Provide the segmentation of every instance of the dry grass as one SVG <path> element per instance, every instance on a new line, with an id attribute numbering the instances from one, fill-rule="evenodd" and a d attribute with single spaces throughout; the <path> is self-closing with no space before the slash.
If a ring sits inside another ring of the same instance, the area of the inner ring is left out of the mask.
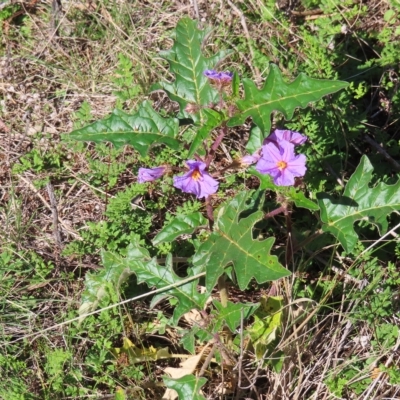
<path id="1" fill-rule="evenodd" d="M 183 3 L 178 1 L 120 1 L 112 3 L 75 1 L 64 2 L 58 12 L 51 1 L 37 2 L 34 6 L 20 5 L 25 17 L 22 26 L 18 16 L 3 25 L 0 76 L 1 111 L 0 120 L 0 248 L 9 250 L 16 263 L 35 252 L 48 265 L 53 265 L 42 280 L 30 280 L 36 271 L 29 271 L 16 277 L 9 271 L 2 279 L 15 279 L 0 297 L 6 311 L 0 319 L 2 336 L 16 339 L 51 326 L 74 314 L 78 307 L 85 273 L 100 267 L 98 254 L 82 257 L 66 256 L 61 252 L 72 240 L 79 240 L 87 222 L 101 220 L 107 204 L 106 198 L 134 181 L 133 173 L 127 171 L 120 175 L 115 188 L 101 188 L 91 182 L 89 158 L 108 163 L 107 156 L 99 156 L 89 144 L 79 151 L 69 143 L 61 141 L 61 135 L 73 130 L 76 112 L 85 100 L 90 106 L 92 120 L 106 116 L 115 106 L 117 99 L 113 92 L 116 88 L 112 81 L 120 53 L 132 59 L 135 72 L 135 83 L 141 85 L 145 94 L 152 83 L 169 74 L 167 66 L 156 54 L 171 43 L 168 35 L 182 16 L 199 17 L 201 23 L 219 27 L 212 34 L 215 41 L 237 50 L 230 66 L 261 81 L 266 73 L 254 65 L 253 41 L 262 52 L 269 53 L 272 37 L 277 31 L 274 21 L 254 19 L 264 11 L 264 4 L 257 0 L 246 3 L 196 1 Z M 279 374 L 264 368 L 249 355 L 242 360 L 234 352 L 230 356 L 236 365 L 235 371 L 243 371 L 242 390 L 231 385 L 237 382 L 237 372 L 216 372 L 209 376 L 208 398 L 250 398 L 260 400 L 335 399 L 324 382 L 345 367 L 353 355 L 366 360 L 371 354 L 370 339 L 373 333 L 364 321 L 354 321 L 351 316 L 357 302 L 348 303 L 344 297 L 337 299 L 333 293 L 336 284 L 342 285 L 346 275 L 332 273 L 316 278 L 330 280 L 332 289 L 321 304 L 291 299 L 296 279 L 301 279 L 306 287 L 311 282 L 298 276 L 275 289 L 287 300 L 285 330 L 275 352 L 283 351 L 288 355 Z M 400 385 L 391 384 L 386 373 L 374 376 L 366 390 L 353 399 L 400 398 Z M 286 10 L 292 15 L 290 25 L 278 31 L 287 46 L 277 49 L 283 57 L 290 47 L 298 56 L 297 63 L 305 62 L 307 54 L 295 44 L 302 40 L 297 28 L 299 15 L 291 11 L 303 12 L 302 7 Z M 44 158 L 51 153 L 62 164 L 16 172 L 15 167 L 33 148 Z M 370 0 L 370 11 L 362 23 L 363 27 L 380 27 L 387 2 Z M 52 348 L 64 346 L 68 330 L 66 326 L 37 337 Z M 391 349 L 382 349 L 378 358 L 384 365 L 400 367 L 399 339 Z M 30 338 L 30 367 L 39 369 L 41 353 L 36 341 Z M 379 373 L 375 364 L 353 377 L 354 381 Z M 32 393 L 38 397 L 45 377 L 30 381 Z M 127 110 L 133 110 L 146 96 L 142 95 L 123 104 Z M 343 293 L 359 290 L 360 281 L 344 283 Z M 148 383 L 147 395 L 159 396 L 160 389 Z M 178 338 L 170 331 L 164 339 L 178 347 Z M 133 307 L 124 311 L 140 319 L 148 310 L 141 313 Z M 120 158 L 133 157 L 131 150 L 125 149 Z M 244 300 L 262 295 L 258 292 L 245 294 Z M 398 316 L 393 316 L 388 322 L 399 326 Z M 213 45 L 206 45 L 206 51 L 214 52 Z M 151 371 L 159 379 L 163 371 Z M 31 307 L 28 298 L 35 298 L 35 306 Z M 285 70 L 284 62 L 276 58 L 277 63 Z M 221 395 L 224 386 L 228 395 Z M 23 34 L 21 26 L 29 31 Z"/>

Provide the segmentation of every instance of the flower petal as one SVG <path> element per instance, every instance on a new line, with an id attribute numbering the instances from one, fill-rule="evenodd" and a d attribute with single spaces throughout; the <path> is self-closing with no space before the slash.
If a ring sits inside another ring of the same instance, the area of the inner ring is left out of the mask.
<path id="1" fill-rule="evenodd" d="M 161 167 L 149 168 L 139 168 L 137 182 L 140 183 L 144 183 L 146 182 L 153 181 L 162 177 L 166 170 L 166 166 L 159 166 Z"/>
<path id="2" fill-rule="evenodd" d="M 282 141 L 286 141 L 291 143 L 294 145 L 299 145 L 303 144 L 307 140 L 307 136 L 303 135 L 298 132 L 293 131 L 289 130 L 281 130 L 277 129 L 269 135 L 264 141 L 264 144 L 270 143 L 274 143 L 276 146 L 280 145 Z"/>
<path id="3" fill-rule="evenodd" d="M 196 195 L 197 198 L 207 197 L 207 196 L 215 193 L 218 189 L 219 182 L 210 176 L 205 170 L 206 164 L 200 161 L 188 160 L 186 163 L 190 170 L 185 174 L 181 176 L 175 176 L 173 179 L 173 186 L 181 190 L 186 193 L 190 193 Z"/>

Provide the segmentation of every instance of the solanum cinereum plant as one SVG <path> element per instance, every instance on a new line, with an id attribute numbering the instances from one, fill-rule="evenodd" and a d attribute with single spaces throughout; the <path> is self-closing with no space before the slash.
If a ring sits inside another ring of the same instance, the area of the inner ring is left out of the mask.
<path id="1" fill-rule="evenodd" d="M 291 83 L 287 83 L 276 65 L 270 64 L 262 86 L 247 78 L 240 79 L 239 75 L 216 67 L 222 60 L 227 63 L 229 51 L 221 51 L 208 58 L 202 53 L 202 45 L 210 31 L 198 29 L 195 21 L 184 17 L 176 27 L 173 46 L 160 54 L 168 63 L 173 80 L 159 82 L 151 89 L 161 90 L 179 106 L 179 112 L 168 117 L 161 116 L 148 101 L 144 101 L 133 115 L 117 109 L 108 117 L 71 133 L 71 137 L 77 140 L 100 142 L 107 141 L 117 146 L 132 145 L 143 158 L 165 145 L 184 158 L 174 160 L 168 165 L 140 166 L 136 185 L 155 185 L 168 174 L 173 175 L 173 187 L 205 202 L 205 213 L 199 211 L 180 214 L 171 219 L 157 232 L 149 232 L 148 237 L 136 239 L 124 252 L 124 257 L 112 252 L 102 252 L 104 271 L 86 275 L 86 289 L 83 294 L 80 316 L 96 308 L 112 285 L 118 291 L 122 281 L 132 274 L 136 275 L 138 284 L 145 283 L 150 287 L 166 291 L 154 297 L 152 305 L 168 296 L 176 299 L 171 325 L 177 325 L 180 318 L 191 309 L 203 310 L 210 295 L 217 283 L 221 293 L 221 303 L 213 302 L 221 317 L 219 328 L 229 319 L 229 330 L 235 330 L 240 323 L 242 313 L 229 302 L 225 284 L 226 275 L 243 291 L 253 279 L 261 284 L 283 278 L 291 274 L 287 266 L 297 248 L 289 239 L 292 228 L 291 209 L 305 208 L 318 215 L 316 226 L 318 231 L 329 232 L 332 245 L 340 245 L 350 254 L 356 247 L 359 238 L 353 224 L 360 219 L 372 221 L 383 234 L 388 228 L 387 216 L 393 211 L 400 209 L 400 182 L 390 186 L 383 183 L 370 188 L 373 169 L 367 157 L 363 156 L 359 165 L 348 181 L 342 196 L 334 197 L 327 193 L 314 193 L 311 199 L 304 191 L 302 181 L 307 182 L 306 155 L 299 153 L 300 146 L 311 146 L 305 135 L 283 128 L 271 129 L 271 115 L 279 113 L 289 121 L 297 108 L 302 108 L 346 87 L 348 82 L 317 79 L 301 74 Z M 249 174 L 259 177 L 259 190 L 239 189 L 237 185 L 224 193 L 220 188 L 226 177 L 216 161 L 218 150 L 236 127 L 245 123 L 250 118 L 254 126 L 250 131 L 245 153 L 235 163 Z M 170 254 L 161 262 L 140 243 L 150 238 L 154 247 L 166 242 L 190 240 L 194 247 L 192 256 L 185 259 L 187 278 L 181 278 L 174 273 L 174 257 Z M 274 254 L 274 236 L 254 237 L 254 225 L 280 212 L 285 214 L 288 241 L 284 257 L 279 258 Z M 269 212 L 264 210 L 265 192 L 270 200 L 276 198 L 277 208 Z M 193 137 L 182 139 L 180 125 L 187 125 L 189 120 Z M 205 276 L 205 291 L 199 291 L 200 279 Z M 221 311 L 221 307 L 232 313 L 229 318 Z M 202 229 L 201 241 L 196 234 Z"/>
<path id="2" fill-rule="evenodd" d="M 208 224 L 210 231 L 205 240 L 197 245 L 188 274 L 205 272 L 208 294 L 228 271 L 243 290 L 253 278 L 260 283 L 282 278 L 290 273 L 271 252 L 274 237 L 254 241 L 252 232 L 254 224 L 264 217 L 262 192 L 266 189 L 275 191 L 279 202 L 277 212 L 285 212 L 293 202 L 298 206 L 318 210 L 317 203 L 306 198 L 303 192 L 296 188 L 296 179 L 304 177 L 306 172 L 306 158 L 304 154 L 297 154 L 297 147 L 303 145 L 307 139 L 303 134 L 282 128 L 271 131 L 271 113 L 280 112 L 289 120 L 297 107 L 304 107 L 326 95 L 337 91 L 347 86 L 346 82 L 322 80 L 308 77 L 301 73 L 292 84 L 285 83 L 277 67 L 271 64 L 262 89 L 258 88 L 252 80 L 239 78 L 238 74 L 227 70 L 216 70 L 215 65 L 228 55 L 229 51 L 222 51 L 208 58 L 203 55 L 201 46 L 208 32 L 197 29 L 195 21 L 185 18 L 178 23 L 172 48 L 160 54 L 170 63 L 170 73 L 176 77 L 172 82 L 160 82 L 152 87 L 157 90 L 163 90 L 170 99 L 178 103 L 180 110 L 178 114 L 165 118 L 153 109 L 149 101 L 143 102 L 135 114 L 129 114 L 117 109 L 108 117 L 71 133 L 72 138 L 97 142 L 109 141 L 116 146 L 130 144 L 143 156 L 161 146 L 167 146 L 179 153 L 185 150 L 188 159 L 166 165 L 142 166 L 138 169 L 137 184 L 157 185 L 157 180 L 168 174 L 173 174 L 173 187 L 205 201 L 205 215 L 197 212 L 177 217 L 165 225 L 152 241 L 156 246 L 163 242 L 172 242 L 184 235 L 195 235 L 198 229 Z M 259 130 L 252 130 L 246 148 L 248 153 L 233 162 L 249 173 L 260 177 L 260 191 L 246 190 L 237 192 L 235 197 L 229 198 L 214 211 L 215 199 L 225 196 L 217 190 L 224 179 L 224 171 L 218 170 L 214 161 L 220 146 L 229 136 L 234 127 L 243 123 L 250 116 Z M 197 298 L 191 286 L 190 293 L 183 299 L 180 292 L 169 291 L 169 295 L 177 297 L 180 305 L 174 311 L 175 322 L 190 308 L 202 308 L 206 297 Z M 89 283 L 83 297 L 82 314 L 96 306 L 102 282 L 99 278 L 97 283 Z M 136 252 L 149 254 L 137 243 L 132 243 L 128 252 L 129 270 L 140 278 L 142 274 L 139 270 L 154 270 L 155 265 L 141 262 L 140 266 L 129 257 Z M 193 136 L 189 144 L 180 139 L 179 120 L 191 121 Z M 250 216 L 241 219 L 238 215 L 252 208 L 256 208 Z M 171 270 L 171 283 L 180 281 Z M 118 268 L 114 268 L 115 280 L 119 285 Z M 156 287 L 168 283 L 157 279 Z M 87 275 L 87 281 L 94 280 L 92 275 Z M 142 254 L 141 259 L 152 259 Z M 142 278 L 150 286 L 150 280 Z M 243 85 L 244 97 L 240 94 Z"/>
<path id="3" fill-rule="evenodd" d="M 295 182 L 295 177 L 304 177 L 306 170 L 306 155 L 295 155 L 295 146 L 306 143 L 307 137 L 297 132 L 275 129 L 264 141 L 262 146 L 251 155 L 246 155 L 238 161 L 243 168 L 254 164 L 257 171 L 271 176 L 275 185 L 280 186 L 293 186 Z M 207 170 L 213 157 L 226 132 L 226 126 L 222 123 L 222 132 L 211 147 L 212 151 L 207 148 L 204 160 L 200 155 L 194 160 L 185 161 L 189 171 L 183 175 L 173 177 L 173 185 L 184 192 L 194 194 L 198 199 L 205 198 L 210 201 L 209 197 L 218 191 L 219 181 L 214 179 Z M 210 84 L 217 89 L 220 97 L 218 104 L 221 112 L 226 115 L 229 113 L 229 104 L 225 102 L 225 90 L 231 85 L 234 74 L 228 71 L 219 72 L 214 70 L 207 70 L 203 73 L 209 80 Z M 153 181 L 161 177 L 167 172 L 172 170 L 170 166 L 164 165 L 151 168 L 139 168 L 138 175 L 138 182 L 143 183 Z M 186 106 L 185 110 L 190 114 L 198 111 L 198 107 L 191 103 Z M 207 214 L 211 222 L 213 220 L 212 213 Z"/>

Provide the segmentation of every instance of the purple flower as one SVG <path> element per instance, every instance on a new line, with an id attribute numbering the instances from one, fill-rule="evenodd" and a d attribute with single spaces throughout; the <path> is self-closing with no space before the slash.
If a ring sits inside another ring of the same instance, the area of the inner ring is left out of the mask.
<path id="1" fill-rule="evenodd" d="M 218 83 L 223 85 L 227 85 L 231 82 L 233 77 L 233 73 L 228 71 L 224 72 L 218 72 L 214 70 L 206 70 L 205 72 L 204 70 L 204 75 L 208 78 L 209 78 L 212 83 Z"/>
<path id="2" fill-rule="evenodd" d="M 163 176 L 163 175 L 166 171 L 167 168 L 164 166 L 159 166 L 161 167 L 149 168 L 139 168 L 137 182 L 139 183 L 143 183 L 156 180 L 157 179 Z"/>
<path id="3" fill-rule="evenodd" d="M 260 152 L 259 150 L 257 151 L 251 155 L 247 155 L 241 158 L 240 161 L 241 166 L 246 167 L 250 165 L 254 164 L 259 161 L 260 157 L 261 157 Z"/>
<path id="4" fill-rule="evenodd" d="M 277 129 L 272 133 L 264 140 L 263 144 L 274 143 L 277 147 L 282 141 L 286 141 L 291 143 L 296 146 L 297 145 L 299 145 L 304 144 L 308 137 L 297 132 L 289 130 L 281 130 Z"/>
<path id="5" fill-rule="evenodd" d="M 295 182 L 294 177 L 303 177 L 307 169 L 305 165 L 306 161 L 306 156 L 302 154 L 298 155 L 294 154 L 294 145 L 288 141 L 282 140 L 277 146 L 272 142 L 263 145 L 262 150 L 262 156 L 255 167 L 257 171 L 263 174 L 269 174 L 273 179 L 275 184 L 281 186 L 289 186 L 294 185 Z"/>
<path id="6" fill-rule="evenodd" d="M 207 196 L 215 193 L 218 189 L 219 183 L 208 174 L 205 170 L 206 164 L 200 161 L 188 160 L 185 164 L 191 169 L 187 173 L 181 176 L 175 176 L 173 179 L 173 186 L 182 190 L 183 192 L 195 194 L 197 198 L 207 197 Z"/>

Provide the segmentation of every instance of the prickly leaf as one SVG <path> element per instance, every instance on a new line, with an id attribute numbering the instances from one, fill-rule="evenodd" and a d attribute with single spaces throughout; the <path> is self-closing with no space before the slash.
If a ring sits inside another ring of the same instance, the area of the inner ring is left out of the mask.
<path id="1" fill-rule="evenodd" d="M 162 82 L 154 86 L 153 89 L 162 89 L 166 92 L 170 99 L 177 102 L 180 107 L 180 111 L 179 118 L 192 118 L 196 124 L 206 120 L 203 115 L 202 107 L 219 101 L 219 96 L 217 90 L 211 86 L 204 74 L 205 70 L 214 69 L 217 63 L 229 53 L 221 51 L 210 58 L 206 58 L 202 53 L 202 44 L 208 35 L 209 30 L 199 30 L 197 27 L 197 22 L 187 18 L 183 18 L 178 22 L 175 32 L 174 43 L 171 49 L 161 52 L 160 55 L 168 61 L 170 66 L 170 71 L 174 76 L 173 82 Z M 190 114 L 184 110 L 189 104 L 196 110 Z"/>
<path id="2" fill-rule="evenodd" d="M 253 121 L 261 130 L 265 136 L 269 136 L 271 125 L 271 113 L 275 111 L 281 112 L 287 120 L 291 119 L 296 108 L 300 107 L 305 108 L 308 104 L 319 100 L 324 96 L 335 92 L 347 86 L 348 82 L 327 80 L 311 78 L 302 73 L 292 82 L 288 85 L 283 79 L 281 73 L 276 65 L 271 64 L 269 73 L 265 82 L 262 88 L 258 89 L 253 81 L 249 79 L 243 79 L 243 83 L 245 94 L 245 99 L 237 101 L 237 105 L 239 112 L 228 121 L 228 126 L 235 126 L 243 124 L 247 117 L 252 117 Z"/>
<path id="3" fill-rule="evenodd" d="M 136 114 L 131 115 L 119 110 L 114 110 L 110 116 L 70 133 L 70 137 L 76 140 L 83 141 L 92 141 L 97 143 L 106 141 L 113 143 L 115 147 L 120 147 L 126 144 L 130 144 L 143 156 L 145 156 L 151 145 L 162 143 L 176 150 L 180 148 L 180 144 L 175 138 L 178 132 L 179 121 L 175 118 L 163 118 L 154 110 L 149 102 L 145 101 L 140 106 Z"/>
<path id="4" fill-rule="evenodd" d="M 240 214 L 249 210 L 249 204 L 252 200 L 253 191 L 246 191 L 241 193 L 218 209 L 215 216 L 214 231 L 200 247 L 194 256 L 193 263 L 195 267 L 206 267 L 206 286 L 209 291 L 214 287 L 218 279 L 224 272 L 224 268 L 229 265 L 233 266 L 240 289 L 244 290 L 252 278 L 261 283 L 282 278 L 291 274 L 278 261 L 277 257 L 270 254 L 274 241 L 273 237 L 262 240 L 253 239 L 253 228 L 256 222 L 263 218 L 263 212 L 257 210 L 244 218 L 240 218 Z"/>
<path id="5" fill-rule="evenodd" d="M 388 223 L 387 217 L 393 212 L 400 210 L 400 179 L 393 185 L 388 185 L 384 183 L 380 183 L 374 187 L 369 187 L 372 177 L 373 168 L 368 158 L 364 155 L 361 160 L 359 165 L 347 183 L 345 190 L 342 196 L 336 198 L 325 193 L 320 193 L 317 195 L 318 201 L 321 211 L 322 228 L 324 232 L 329 232 L 337 238 L 347 252 L 351 252 L 354 248 L 358 240 L 358 236 L 354 228 L 354 223 L 360 220 L 364 220 L 376 226 L 382 235 L 387 231 Z"/>
<path id="6" fill-rule="evenodd" d="M 153 240 L 153 244 L 156 245 L 165 242 L 171 241 L 181 235 L 186 234 L 190 234 L 198 227 L 203 225 L 207 225 L 207 219 L 199 212 L 195 212 L 188 215 L 180 215 L 176 217 L 163 228 L 156 236 Z"/>

